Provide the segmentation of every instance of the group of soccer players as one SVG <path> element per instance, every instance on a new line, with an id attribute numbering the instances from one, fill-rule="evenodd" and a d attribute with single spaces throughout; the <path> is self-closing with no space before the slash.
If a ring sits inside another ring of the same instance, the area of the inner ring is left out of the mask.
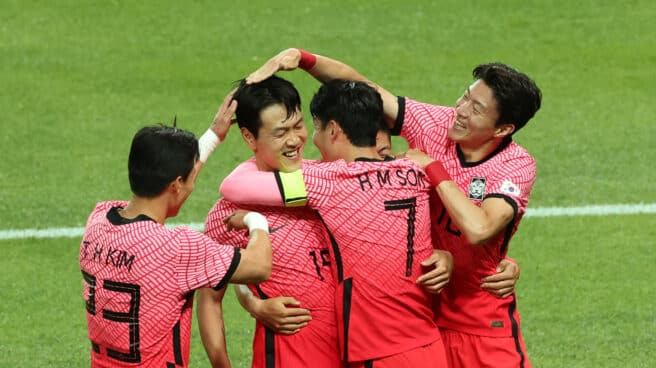
<path id="1" fill-rule="evenodd" d="M 525 211 L 535 177 L 534 159 L 512 140 L 512 134 L 525 125 L 540 107 L 541 92 L 529 77 L 499 62 L 476 66 L 474 80 L 453 107 L 429 105 L 393 95 L 342 62 L 297 49 L 286 49 L 268 61 L 225 98 L 209 130 L 197 142 L 190 133 L 171 127 L 145 127 L 134 138 L 129 159 L 129 175 L 133 198 L 128 202 L 100 202 L 89 218 L 80 251 L 91 351 L 92 366 L 188 366 L 193 291 L 199 288 L 197 309 L 202 340 L 213 367 L 230 367 L 225 341 L 221 303 L 228 282 L 240 284 L 235 289 L 240 302 L 257 320 L 253 344 L 253 367 L 530 367 L 520 332 L 514 292 L 519 267 L 506 257 L 509 242 Z M 254 157 L 237 167 L 221 184 L 222 196 L 207 215 L 204 236 L 186 228 L 168 229 L 163 226 L 165 219 L 175 215 L 190 193 L 202 164 L 227 133 L 233 114 Z M 273 73 L 301 68 L 323 83 L 309 104 L 314 126 L 313 140 L 323 159 L 308 162 L 301 157 L 308 134 L 302 117 L 300 96 L 292 84 Z M 411 149 L 393 157 L 389 133 L 403 136 Z"/>

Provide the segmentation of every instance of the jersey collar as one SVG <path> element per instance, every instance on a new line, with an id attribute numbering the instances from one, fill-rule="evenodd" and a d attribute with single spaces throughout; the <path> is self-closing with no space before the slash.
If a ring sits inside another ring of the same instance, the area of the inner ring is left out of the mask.
<path id="1" fill-rule="evenodd" d="M 124 225 L 138 222 L 143 221 L 151 221 L 155 222 L 155 220 L 143 214 L 141 214 L 136 217 L 132 219 L 128 219 L 121 216 L 117 211 L 123 207 L 116 207 L 112 207 L 108 212 L 106 216 L 109 222 L 114 225 L 118 226 L 119 225 Z"/>
<path id="2" fill-rule="evenodd" d="M 506 137 L 498 147 L 486 157 L 481 160 L 474 162 L 467 162 L 461 149 L 457 143 L 456 145 L 456 150 L 457 154 L 461 167 L 474 167 L 479 165 L 487 161 L 505 149 L 509 145 L 512 143 L 512 137 L 508 136 L 510 137 Z"/>

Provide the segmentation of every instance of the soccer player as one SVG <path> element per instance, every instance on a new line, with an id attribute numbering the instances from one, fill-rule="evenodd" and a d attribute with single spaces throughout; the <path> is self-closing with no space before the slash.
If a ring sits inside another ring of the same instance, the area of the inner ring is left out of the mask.
<path id="1" fill-rule="evenodd" d="M 383 124 L 382 100 L 373 87 L 361 82 L 334 80 L 323 85 L 312 100 L 310 108 L 314 119 L 314 141 L 324 160 L 304 163 L 301 170 L 290 173 L 277 171 L 266 173 L 257 171 L 249 164 L 242 164 L 224 180 L 221 190 L 226 199 L 239 203 L 257 203 L 267 205 L 288 206 L 307 205 L 317 210 L 330 235 L 332 267 L 337 283 L 337 316 L 342 359 L 351 367 L 397 367 L 401 366 L 424 367 L 441 367 L 447 364 L 440 336 L 432 314 L 430 296 L 415 283 L 422 272 L 420 261 L 430 257 L 433 249 L 430 237 L 429 191 L 433 190 L 424 172 L 407 160 L 380 159 L 376 147 L 376 135 Z"/>
<path id="2" fill-rule="evenodd" d="M 265 282 L 249 285 L 250 290 L 237 286 L 237 293 L 242 304 L 257 320 L 253 342 L 252 367 L 303 367 L 340 368 L 334 301 L 335 283 L 329 266 L 328 239 L 324 227 L 314 212 L 306 207 L 289 208 L 241 206 L 264 214 L 269 221 L 273 248 L 273 270 L 270 278 Z M 286 80 L 273 76 L 257 84 L 246 85 L 244 81 L 233 96 L 237 104 L 236 116 L 244 141 L 253 152 L 254 158 L 246 162 L 257 170 L 268 172 L 276 170 L 290 172 L 301 168 L 303 151 L 307 137 L 307 131 L 302 117 L 300 96 L 294 86 Z M 226 359 L 220 301 L 223 290 L 201 289 L 199 296 L 198 312 L 201 334 L 210 360 L 216 365 Z M 222 244 L 234 244 L 244 248 L 248 240 L 242 232 L 229 231 L 222 219 L 235 211 L 236 205 L 224 199 L 219 199 L 206 217 L 205 234 Z M 279 323 L 268 315 L 267 308 L 285 319 Z"/>
<path id="3" fill-rule="evenodd" d="M 444 181 L 437 183 L 437 195 L 433 204 L 433 231 L 439 247 L 453 252 L 455 266 L 451 282 L 441 294 L 436 315 L 452 367 L 530 367 L 521 335 L 514 291 L 494 276 L 496 264 L 507 254 L 509 242 L 524 214 L 535 179 L 535 161 L 526 151 L 512 140 L 512 135 L 520 129 L 534 116 L 541 104 L 541 91 L 528 76 L 504 64 L 491 63 L 477 66 L 473 71 L 474 81 L 457 101 L 455 107 L 437 106 L 395 96 L 380 86 L 376 86 L 382 97 L 387 120 L 393 132 L 406 138 L 410 147 L 424 151 L 438 163 L 431 164 L 429 171 L 442 173 Z M 282 51 L 246 79 L 254 82 L 278 70 L 290 70 L 300 66 L 322 82 L 338 77 L 370 82 L 351 67 L 338 61 L 296 49 Z M 432 161 L 413 150 L 410 155 L 425 165 Z M 485 292 L 486 288 L 493 291 L 499 298 Z"/>
<path id="4" fill-rule="evenodd" d="M 219 244 L 204 235 L 183 227 L 169 229 L 164 226 L 166 219 L 175 216 L 193 189 L 198 173 L 211 152 L 226 135 L 235 105 L 226 98 L 209 129 L 198 142 L 192 133 L 174 127 L 154 126 L 142 128 L 133 138 L 128 165 L 130 185 L 133 195 L 130 201 L 111 201 L 98 203 L 88 219 L 80 248 L 79 261 L 84 282 L 83 296 L 85 300 L 92 367 L 187 367 L 189 359 L 192 302 L 195 289 L 206 287 L 223 288 L 227 282 L 256 282 L 265 280 L 271 272 L 271 249 L 266 218 L 255 212 L 236 211 L 228 222 L 235 227 L 248 227 L 250 235 L 247 249 L 241 249 Z"/>

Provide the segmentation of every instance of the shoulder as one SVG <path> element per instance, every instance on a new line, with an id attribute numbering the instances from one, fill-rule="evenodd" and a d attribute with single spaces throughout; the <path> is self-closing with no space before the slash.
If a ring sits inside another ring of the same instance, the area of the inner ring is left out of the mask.
<path id="1" fill-rule="evenodd" d="M 411 114 L 416 117 L 426 117 L 432 120 L 443 121 L 450 121 L 455 115 L 455 109 L 452 107 L 443 106 L 420 102 L 407 98 L 406 97 L 405 112 Z"/>

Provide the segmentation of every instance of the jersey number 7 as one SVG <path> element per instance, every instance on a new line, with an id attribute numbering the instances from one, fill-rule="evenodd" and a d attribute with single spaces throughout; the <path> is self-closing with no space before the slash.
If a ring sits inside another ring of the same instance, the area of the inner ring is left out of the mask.
<path id="1" fill-rule="evenodd" d="M 416 197 L 398 200 L 385 201 L 384 203 L 386 211 L 402 210 L 408 210 L 407 223 L 407 242 L 406 265 L 406 269 L 405 276 L 408 277 L 412 275 L 412 269 L 414 250 L 415 221 L 416 215 Z"/>

